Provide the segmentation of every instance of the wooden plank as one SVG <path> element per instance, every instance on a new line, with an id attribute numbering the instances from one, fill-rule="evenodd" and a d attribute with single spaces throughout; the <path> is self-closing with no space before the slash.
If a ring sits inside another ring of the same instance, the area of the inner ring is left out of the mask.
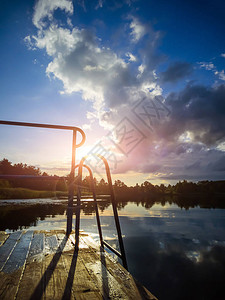
<path id="1" fill-rule="evenodd" d="M 84 242 L 80 237 L 79 239 L 79 249 L 86 249 L 84 248 L 88 249 L 90 247 L 85 243 Z M 75 236 L 74 235 L 70 235 L 69 238 L 74 246 L 75 246 Z M 80 233 L 80 236 L 83 236 L 83 234 L 81 235 Z"/>
<path id="2" fill-rule="evenodd" d="M 85 252 L 85 256 L 82 256 L 83 262 L 88 271 L 90 275 L 96 283 L 102 294 L 104 299 L 130 299 L 129 294 L 124 292 L 120 284 L 108 271 L 99 259 L 90 252 L 86 253 Z"/>
<path id="3" fill-rule="evenodd" d="M 78 255 L 74 252 L 70 253 L 73 255 L 71 255 L 70 256 L 68 252 L 63 254 L 63 257 L 67 273 L 67 280 L 65 292 L 64 299 L 67 299 L 69 294 L 72 292 L 73 296 L 74 294 L 75 299 L 102 299 L 102 297 L 98 288 L 92 278 L 83 264 L 81 257 L 85 253 L 78 253 Z"/>
<path id="4" fill-rule="evenodd" d="M 43 285 L 41 280 L 43 275 L 42 264 L 40 261 L 36 262 L 37 261 L 30 261 L 29 263 L 25 265 L 25 268 L 23 276 L 19 283 L 17 296 L 16 299 L 26 300 L 27 299 L 41 299 L 41 297 L 43 293 Z M 35 290 L 35 295 L 34 293 Z"/>
<path id="5" fill-rule="evenodd" d="M 43 293 L 43 285 L 41 280 L 42 278 L 43 272 L 43 268 L 44 250 L 44 233 L 35 233 L 31 243 L 30 250 L 27 259 L 23 276 L 21 280 L 20 281 L 17 295 L 17 299 L 32 299 L 32 295 L 37 298 L 38 300 L 37 295 L 42 295 Z M 36 296 L 33 295 L 33 294 L 36 289 Z"/>
<path id="6" fill-rule="evenodd" d="M 27 231 L 27 232 L 23 234 L 17 244 L 8 260 L 2 270 L 3 272 L 7 273 L 11 273 L 23 266 L 25 262 L 28 252 L 29 248 L 33 235 L 33 231 Z"/>
<path id="7" fill-rule="evenodd" d="M 15 298 L 18 288 L 19 283 L 21 276 L 23 273 L 23 268 L 27 255 L 33 234 L 32 230 L 22 234 L 22 235 L 20 239 L 13 250 L 12 253 L 4 266 L 0 275 L 0 298 L 10 300 Z"/>
<path id="8" fill-rule="evenodd" d="M 57 236 L 55 234 L 51 236 L 46 236 L 46 243 L 47 247 L 50 247 L 50 252 L 54 252 L 54 255 L 50 255 L 46 256 L 45 261 L 45 291 L 44 295 L 45 299 L 62 299 L 64 292 L 65 287 L 68 274 L 65 269 L 65 267 L 62 258 L 62 250 L 66 244 L 67 238 L 65 235 L 64 238 L 60 243 L 58 243 Z"/>
<path id="9" fill-rule="evenodd" d="M 128 299 L 143 299 L 156 300 L 156 297 L 149 292 L 148 290 L 135 280 L 129 272 L 125 269 L 105 251 L 100 251 L 100 246 L 98 247 L 96 243 L 89 237 L 81 237 L 84 243 L 88 244 L 92 255 L 96 261 L 100 261 L 102 265 L 101 268 L 102 276 L 103 283 L 105 280 L 105 285 L 108 284 L 108 291 L 107 286 L 103 288 L 106 289 L 105 293 L 109 293 L 110 287 L 111 276 L 117 281 L 119 285 L 121 290 L 127 295 L 129 295 Z M 96 272 L 96 267 L 93 267 L 93 265 L 86 265 L 94 272 Z M 94 263 L 94 261 L 91 262 Z"/>
<path id="10" fill-rule="evenodd" d="M 102 296 L 98 288 L 92 278 L 83 264 L 83 259 L 82 261 L 81 256 L 86 254 L 86 251 L 83 249 L 77 253 L 74 247 L 69 251 L 63 253 L 62 257 L 64 262 L 67 275 L 67 279 L 65 291 L 63 299 L 70 299 L 70 297 L 77 299 L 102 299 Z M 74 242 L 73 236 L 70 236 L 73 242 Z"/>
<path id="11" fill-rule="evenodd" d="M 30 261 L 34 260 L 41 254 L 43 254 L 44 246 L 44 233 L 35 233 L 32 240 L 28 256 L 27 260 Z"/>
<path id="12" fill-rule="evenodd" d="M 54 292 L 54 286 L 52 283 L 53 273 L 55 268 L 56 258 L 59 254 L 57 251 L 57 240 L 54 232 L 41 232 L 44 236 L 40 236 L 36 238 L 32 252 L 28 257 L 28 258 L 23 277 L 20 283 L 18 294 L 18 299 L 50 299 L 50 298 L 55 299 L 52 296 L 52 292 Z M 32 253 L 35 253 L 36 250 L 41 254 L 32 256 Z M 30 290 L 26 292 L 26 288 L 30 286 Z M 49 295 L 49 290 L 52 290 L 51 294 L 49 298 Z M 43 245 L 43 253 L 40 252 Z"/>
<path id="13" fill-rule="evenodd" d="M 55 234 L 51 235 L 51 233 L 46 233 L 45 238 L 45 252 L 49 254 L 51 253 L 55 253 L 58 247 L 58 245 L 57 238 Z"/>
<path id="14" fill-rule="evenodd" d="M 122 266 L 112 259 L 110 255 L 105 252 L 100 251 L 100 248 L 89 236 L 82 233 L 80 235 L 80 245 L 78 253 L 74 247 L 74 234 L 68 239 L 63 231 L 54 231 L 50 232 L 36 232 L 32 238 L 32 231 L 22 235 L 21 238 L 11 251 L 10 254 L 0 275 L 0 299 L 14 300 L 15 298 L 24 300 L 29 299 L 33 300 L 36 299 L 80 299 L 85 300 L 94 299 L 156 299 L 150 292 L 137 282 L 133 278 Z M 11 239 L 10 246 L 13 240 L 17 242 L 18 236 L 14 235 Z M 0 249 L 7 243 L 9 237 Z M 23 265 L 27 256 L 26 265 Z"/>
<path id="15" fill-rule="evenodd" d="M 14 300 L 17 290 L 18 283 L 21 275 L 21 269 L 18 269 L 18 270 L 10 274 L 5 273 L 1 272 L 0 275 L 0 299 L 3 300 Z"/>
<path id="16" fill-rule="evenodd" d="M 74 249 L 74 246 L 70 238 L 67 239 L 65 233 L 57 233 L 57 238 L 60 250 L 64 252 L 69 251 Z"/>
<path id="17" fill-rule="evenodd" d="M 54 271 L 55 269 L 60 256 L 60 253 L 56 253 L 58 246 L 57 238 L 55 234 L 53 235 L 49 235 L 52 233 L 46 233 L 45 238 L 45 250 L 44 250 L 46 254 L 44 262 L 44 270 L 42 280 L 44 284 L 44 289 L 43 293 L 44 295 L 44 299 L 59 299 L 55 296 L 57 296 L 59 287 L 54 285 Z"/>
<path id="18" fill-rule="evenodd" d="M 156 300 L 156 297 L 153 295 L 144 287 L 133 278 L 132 275 L 117 262 L 116 261 L 112 261 L 108 253 L 104 252 L 100 254 L 102 263 L 104 264 L 106 268 L 114 278 L 116 278 L 118 282 L 120 282 L 122 288 L 127 292 L 125 293 L 129 292 L 129 295 L 130 299 L 143 299 Z"/>
<path id="19" fill-rule="evenodd" d="M 129 293 L 126 292 L 128 291 L 124 291 L 121 285 L 114 276 L 112 276 L 102 262 L 102 255 L 101 257 L 97 255 L 97 251 L 89 245 L 89 251 L 84 255 L 86 256 L 82 256 L 83 262 L 88 271 L 90 275 L 97 284 L 104 298 L 109 299 L 107 298 L 118 299 L 130 299 Z M 80 237 L 80 238 L 85 244 L 85 237 Z M 96 248 L 96 242 L 95 244 L 94 242 L 95 246 Z"/>
<path id="20" fill-rule="evenodd" d="M 7 240 L 5 242 L 0 248 L 0 271 L 1 271 L 11 254 L 14 248 L 15 247 L 18 240 L 22 234 L 22 232 L 20 231 L 15 232 L 11 233 Z"/>
<path id="21" fill-rule="evenodd" d="M 66 280 L 68 273 L 66 273 L 65 268 L 61 261 L 61 252 L 64 248 L 63 243 L 66 241 L 58 241 L 54 231 L 52 232 L 35 234 L 36 237 L 34 245 L 34 252 L 31 244 L 31 252 L 36 253 L 37 250 L 40 254 L 38 255 L 36 254 L 33 256 L 30 254 L 28 258 L 25 270 L 24 275 L 21 281 L 17 299 L 61 299 L 64 292 L 64 288 L 66 284 Z M 42 254 L 40 251 L 44 245 Z"/>
<path id="22" fill-rule="evenodd" d="M 70 239 L 63 234 L 58 233 L 57 236 L 59 244 L 59 248 L 61 249 L 62 253 L 61 257 L 60 258 L 60 263 L 62 264 L 63 268 L 63 274 L 62 272 L 63 280 L 63 291 L 61 297 L 61 299 L 75 299 L 75 297 L 71 284 L 70 284 L 73 279 L 72 280 L 72 275 L 69 271 L 65 263 L 65 252 L 67 257 L 68 255 L 71 263 L 72 264 L 73 263 L 72 256 L 72 255 L 74 248 L 73 244 L 72 244 Z M 73 268 L 73 266 L 70 267 Z"/>
<path id="23" fill-rule="evenodd" d="M 100 245 L 94 241 L 90 235 L 86 234 L 80 234 L 80 244 L 82 244 L 82 247 L 85 248 L 84 244 L 86 244 L 86 248 L 89 248 L 89 251 L 92 252 L 91 256 L 95 257 L 96 261 L 100 261 L 105 266 L 105 270 L 102 266 L 101 270 L 103 275 L 102 280 L 105 281 L 103 288 L 103 292 L 106 296 L 110 296 L 109 286 L 106 276 L 108 277 L 106 270 L 120 283 L 120 289 L 123 290 L 126 295 L 129 295 L 129 299 L 143 299 L 156 300 L 157 298 L 153 295 L 143 286 L 137 281 L 133 278 L 131 274 L 118 263 L 119 262 L 112 257 L 108 252 L 104 251 L 105 252 L 100 252 Z M 95 273 L 99 273 L 100 267 L 97 272 L 97 264 L 95 269 L 92 265 L 91 272 Z M 95 260 L 92 260 L 93 265 Z"/>

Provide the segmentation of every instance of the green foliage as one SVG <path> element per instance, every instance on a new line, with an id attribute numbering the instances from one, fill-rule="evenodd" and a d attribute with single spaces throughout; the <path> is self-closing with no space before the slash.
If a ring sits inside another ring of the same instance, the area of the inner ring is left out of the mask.
<path id="1" fill-rule="evenodd" d="M 0 180 L 0 188 L 10 188 L 11 187 L 10 183 L 6 180 Z"/>
<path id="2" fill-rule="evenodd" d="M 128 187 L 125 183 L 120 180 L 115 180 L 113 187 L 118 201 L 145 201 L 146 205 L 153 205 L 154 201 L 165 199 L 167 197 L 174 197 L 173 201 L 182 207 L 186 207 L 198 205 L 195 203 L 202 203 L 202 201 L 196 199 L 204 198 L 206 204 L 206 198 L 224 197 L 225 193 L 225 181 L 201 181 L 197 183 L 189 182 L 185 180 L 179 182 L 172 186 L 172 185 L 165 186 L 164 184 L 154 185 L 148 181 L 146 181 L 140 185 L 138 184 Z M 9 160 L 4 158 L 0 163 L 0 174 L 9 175 L 27 175 L 44 176 L 43 180 L 27 179 L 12 179 L 8 181 L 4 180 L 0 180 L 0 199 L 27 198 L 54 197 L 58 191 L 64 192 L 64 196 L 68 191 L 68 187 L 72 178 L 70 174 L 69 174 L 64 178 L 57 181 L 53 180 L 46 172 L 41 173 L 40 169 L 26 164 L 20 163 L 13 165 Z M 94 180 L 97 195 L 104 195 L 109 194 L 109 187 L 107 182 L 103 178 L 98 182 L 95 177 Z M 91 195 L 90 184 L 90 176 L 86 176 L 82 181 L 82 195 Z M 76 180 L 75 181 L 75 195 L 77 191 Z M 184 202 L 183 199 L 187 199 Z"/>
<path id="3" fill-rule="evenodd" d="M 20 163 L 12 165 L 12 164 L 9 160 L 4 158 L 1 162 L 0 160 L 0 174 L 7 175 L 41 175 L 41 173 L 40 169 L 34 166 L 30 166 L 26 164 Z"/>
<path id="4" fill-rule="evenodd" d="M 25 199 L 44 198 L 49 198 L 61 196 L 64 196 L 68 194 L 66 194 L 62 192 L 42 191 L 32 190 L 21 188 L 0 188 L 0 199 Z"/>

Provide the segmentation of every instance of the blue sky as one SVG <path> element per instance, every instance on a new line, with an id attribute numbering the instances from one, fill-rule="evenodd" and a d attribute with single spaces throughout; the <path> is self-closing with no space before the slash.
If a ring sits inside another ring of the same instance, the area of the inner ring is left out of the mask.
<path id="1" fill-rule="evenodd" d="M 15 1 L 1 1 L 0 8 L 0 66 L 1 86 L 0 119 L 79 126 L 85 130 L 87 137 L 85 145 L 79 152 L 78 159 L 87 153 L 92 154 L 98 148 L 109 159 L 115 178 L 119 178 L 130 184 L 147 180 L 157 183 L 167 183 L 185 179 L 197 181 L 206 179 L 213 180 L 224 179 L 225 149 L 224 145 L 225 81 L 225 41 L 224 36 L 225 20 L 223 14 L 225 7 L 224 1 L 150 1 L 79 1 L 61 0 Z M 22 161 L 35 165 L 50 173 L 65 174 L 69 173 L 71 136 L 64 133 L 25 128 L 8 128 L 2 125 L 0 129 L 0 152 L 1 158 L 7 157 L 14 163 Z M 93 162 L 97 173 L 101 173 L 100 166 L 96 167 L 97 162 Z M 117 135 L 125 129 L 128 135 Z M 154 108 L 155 104 L 161 110 L 157 112 Z"/>

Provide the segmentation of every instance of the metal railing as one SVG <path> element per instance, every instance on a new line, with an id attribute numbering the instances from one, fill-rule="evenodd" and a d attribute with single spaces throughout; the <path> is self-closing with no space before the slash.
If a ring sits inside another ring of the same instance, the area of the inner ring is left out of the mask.
<path id="1" fill-rule="evenodd" d="M 115 198 L 114 190 L 113 189 L 111 175 L 109 166 L 107 160 L 101 155 L 96 155 L 104 162 L 110 193 L 111 199 L 114 217 L 117 231 L 119 244 L 121 253 L 119 252 L 106 242 L 103 239 L 101 228 L 100 220 L 97 207 L 96 206 L 96 215 L 99 234 L 101 246 L 104 248 L 105 245 L 108 249 L 109 249 L 119 257 L 120 257 L 123 263 L 123 266 L 128 270 L 127 262 L 122 236 L 119 219 L 117 209 Z M 79 165 L 78 176 L 78 186 L 77 201 L 77 205 L 80 205 L 80 201 L 81 197 L 80 188 L 82 180 L 82 171 L 83 167 L 87 167 L 84 163 L 88 156 L 87 156 L 83 158 L 82 159 Z M 76 216 L 76 229 L 78 225 L 79 227 L 79 221 L 80 215 Z M 93 176 L 90 168 L 88 166 L 89 173 L 92 180 L 93 182 Z M 94 183 L 93 186 L 93 198 L 96 197 L 94 189 Z M 95 201 L 96 205 L 97 206 L 97 201 Z"/>
<path id="2" fill-rule="evenodd" d="M 77 127 L 58 125 L 31 123 L 24 122 L 6 121 L 0 120 L 0 124 L 5 125 L 19 126 L 32 127 L 53 129 L 68 130 L 73 131 L 72 152 L 72 156 L 69 188 L 68 195 L 67 218 L 67 227 L 66 234 L 69 235 L 72 231 L 72 226 L 73 210 L 76 214 L 75 237 L 76 241 L 76 245 L 78 248 L 79 240 L 80 216 L 81 200 L 81 196 L 82 174 L 83 167 L 87 169 L 89 173 L 90 177 L 90 187 L 93 195 L 94 205 L 100 241 L 102 247 L 106 246 L 109 249 L 119 257 L 121 258 L 124 267 L 128 270 L 124 246 L 122 236 L 119 220 L 115 199 L 110 171 L 108 163 L 106 159 L 102 155 L 97 155 L 104 163 L 110 191 L 112 205 L 114 216 L 118 237 L 120 249 L 121 253 L 115 249 L 105 241 L 103 239 L 100 220 L 98 209 L 97 202 L 95 187 L 94 183 L 92 170 L 87 165 L 83 164 L 87 157 L 83 157 L 79 165 L 75 165 L 76 157 L 76 148 L 81 147 L 84 143 L 86 138 L 85 134 L 82 129 Z M 7 179 L 20 178 L 57 180 L 64 177 L 54 176 L 43 176 L 21 175 L 0 175 L 0 179 Z M 75 183 L 75 169 L 78 168 L 78 174 L 77 205 L 73 206 L 74 193 Z M 76 144 L 77 136 L 77 131 L 82 135 L 82 139 L 80 143 Z"/>
<path id="3" fill-rule="evenodd" d="M 84 134 L 83 130 L 77 127 L 70 126 L 56 125 L 49 124 L 31 123 L 24 122 L 8 121 L 0 120 L 0 124 L 5 125 L 19 126 L 28 127 L 45 128 L 49 129 L 68 130 L 73 132 L 72 149 L 72 154 L 71 169 L 70 176 L 71 182 L 74 182 L 75 174 L 76 149 L 77 148 L 81 147 L 84 143 L 86 139 L 85 132 Z M 72 230 L 72 215 L 71 211 L 67 211 L 67 236 Z M 74 190 L 74 185 L 70 184 L 69 188 L 68 199 L 68 206 L 70 206 L 73 204 Z M 81 142 L 77 144 L 76 142 L 77 138 L 77 132 L 81 133 L 82 138 Z M 38 178 L 39 176 L 35 177 Z"/>

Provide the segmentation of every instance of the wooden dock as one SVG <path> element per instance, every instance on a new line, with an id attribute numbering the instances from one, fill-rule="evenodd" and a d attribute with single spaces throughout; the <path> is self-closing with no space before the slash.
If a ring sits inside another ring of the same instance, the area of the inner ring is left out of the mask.
<path id="1" fill-rule="evenodd" d="M 81 232 L 79 239 L 79 250 L 76 250 L 75 246 L 74 233 L 67 237 L 64 231 L 19 231 L 8 234 L 0 231 L 0 299 L 63 299 L 132 299 L 136 300 L 141 299 L 156 299 L 149 291 L 135 280 L 127 270 L 126 270 L 98 245 L 92 240 L 90 236 Z"/>

